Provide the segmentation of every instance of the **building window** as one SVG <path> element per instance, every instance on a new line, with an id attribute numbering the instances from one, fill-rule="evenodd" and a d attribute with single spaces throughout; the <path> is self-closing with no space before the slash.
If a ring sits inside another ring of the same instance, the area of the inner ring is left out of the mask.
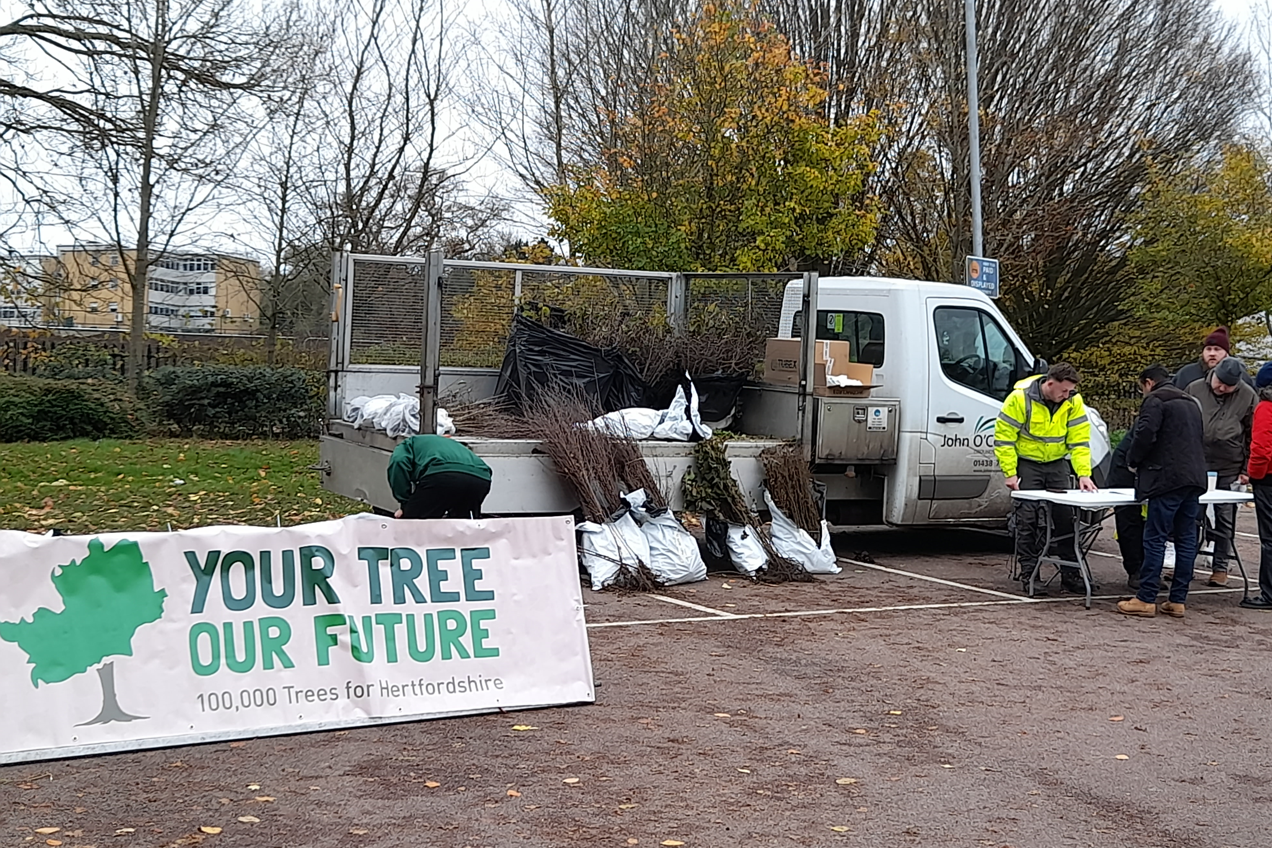
<path id="1" fill-rule="evenodd" d="M 119 311 L 119 302 L 110 302 L 108 307 L 110 312 L 114 313 Z"/>
<path id="2" fill-rule="evenodd" d="M 89 311 L 94 313 L 99 311 L 99 302 L 91 302 L 89 305 Z"/>

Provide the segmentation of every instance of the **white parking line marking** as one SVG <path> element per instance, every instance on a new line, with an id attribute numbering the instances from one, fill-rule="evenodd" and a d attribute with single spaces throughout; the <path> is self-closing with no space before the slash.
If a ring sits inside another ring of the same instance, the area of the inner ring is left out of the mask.
<path id="1" fill-rule="evenodd" d="M 709 613 L 717 617 L 726 618 L 734 618 L 739 617 L 738 615 L 715 609 L 680 599 L 652 593 L 649 597 L 669 603 L 674 604 L 699 611 Z"/>
<path id="2" fill-rule="evenodd" d="M 940 584 L 966 590 L 1010 599 L 1014 601 L 1032 602 L 1037 599 L 1031 599 L 995 590 L 983 588 L 948 580 L 859 561 L 840 556 L 839 560 L 856 566 Z"/>
<path id="3" fill-rule="evenodd" d="M 670 624 L 714 621 L 824 616 L 842 614 L 857 614 L 902 611 L 933 610 L 1070 602 L 1075 604 L 1082 602 L 1082 596 L 1066 596 L 1029 599 L 1022 596 L 1009 596 L 1010 600 L 999 600 L 859 607 L 743 614 L 720 616 L 712 616 L 588 623 L 587 628 L 601 628 L 659 624 Z M 1189 595 L 1234 593 L 1242 590 L 1234 588 L 1207 588 L 1190 590 Z M 1092 600 L 1114 601 L 1126 598 L 1126 593 L 1113 595 L 1094 595 Z"/>

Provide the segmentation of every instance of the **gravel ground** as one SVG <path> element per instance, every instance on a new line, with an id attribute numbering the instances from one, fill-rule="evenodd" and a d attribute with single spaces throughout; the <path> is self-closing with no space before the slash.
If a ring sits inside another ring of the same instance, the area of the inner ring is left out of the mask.
<path id="1" fill-rule="evenodd" d="M 839 537 L 845 572 L 808 585 L 754 586 L 726 573 L 653 597 L 584 591 L 599 693 L 592 705 L 150 751 L 0 768 L 0 845 L 131 846 L 381 846 L 732 845 L 1007 846 L 1128 846 L 1197 848 L 1264 845 L 1265 812 L 1272 799 L 1268 723 L 1272 718 L 1272 616 L 1238 608 L 1239 592 L 1194 588 L 1186 618 L 1125 619 L 1106 596 L 1088 611 L 1071 595 L 1024 603 L 1007 575 L 1008 548 L 1000 538 L 972 533 L 888 532 Z M 1107 596 L 1125 597 L 1121 565 L 1110 555 L 1091 560 Z M 1239 547 L 1254 576 L 1258 542 L 1242 535 Z M 1254 533 L 1252 510 L 1241 510 L 1239 532 Z M 1096 550 L 1116 554 L 1112 539 L 1102 539 Z"/>

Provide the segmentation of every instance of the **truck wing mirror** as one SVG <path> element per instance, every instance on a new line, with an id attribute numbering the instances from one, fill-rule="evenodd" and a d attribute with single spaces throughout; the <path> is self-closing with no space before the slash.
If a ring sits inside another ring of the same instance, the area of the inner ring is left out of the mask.
<path id="1" fill-rule="evenodd" d="M 1048 362 L 1044 359 L 1040 357 L 1035 357 L 1033 368 L 1033 373 L 1038 374 L 1045 374 L 1049 368 Z"/>

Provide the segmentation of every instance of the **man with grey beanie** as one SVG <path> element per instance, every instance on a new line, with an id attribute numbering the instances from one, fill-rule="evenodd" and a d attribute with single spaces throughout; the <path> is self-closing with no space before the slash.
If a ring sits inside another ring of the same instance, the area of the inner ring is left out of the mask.
<path id="1" fill-rule="evenodd" d="M 1197 400 L 1202 410 L 1205 457 L 1208 471 L 1217 474 L 1216 488 L 1229 490 L 1234 482 L 1247 483 L 1246 468 L 1249 457 L 1253 416 L 1259 398 L 1246 381 L 1248 374 L 1240 360 L 1230 356 L 1220 360 L 1208 375 L 1189 384 L 1185 391 Z M 1210 586 L 1225 586 L 1227 581 L 1227 566 L 1235 528 L 1236 504 L 1214 505 L 1215 521 Z"/>

